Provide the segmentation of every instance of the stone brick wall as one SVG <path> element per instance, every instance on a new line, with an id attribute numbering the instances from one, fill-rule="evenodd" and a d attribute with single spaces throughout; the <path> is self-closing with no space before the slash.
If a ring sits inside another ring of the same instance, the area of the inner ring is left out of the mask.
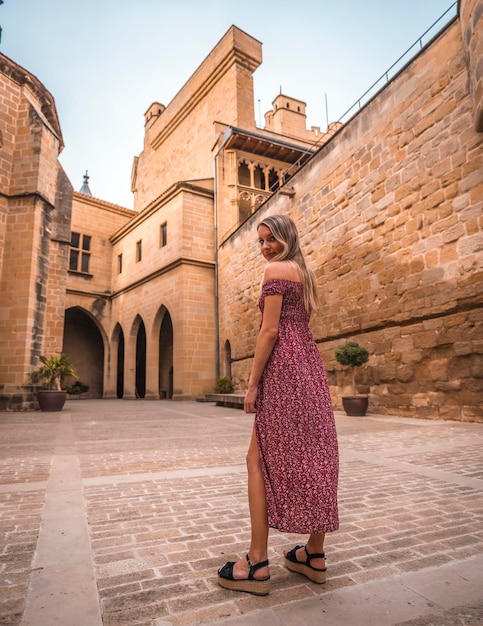
<path id="1" fill-rule="evenodd" d="M 94 302 L 98 298 L 108 298 L 112 288 L 112 277 L 116 274 L 117 260 L 113 254 L 113 249 L 110 237 L 135 217 L 136 212 L 74 191 L 73 198 L 73 209 L 71 226 L 70 231 L 91 237 L 89 272 L 85 274 L 70 271 L 68 275 L 68 294 L 86 291 L 94 296 Z"/>
<path id="2" fill-rule="evenodd" d="M 152 210 L 139 215 L 126 229 L 120 231 L 113 239 L 115 259 L 121 251 L 126 260 L 125 272 L 116 275 L 114 282 L 116 295 L 113 300 L 111 335 L 117 323 L 122 326 L 126 341 L 126 363 L 134 363 L 136 329 L 136 318 L 142 318 L 147 332 L 147 357 L 154 365 L 148 369 L 146 394 L 150 397 L 158 397 L 159 328 L 164 310 L 168 311 L 172 319 L 174 340 L 173 363 L 173 398 L 177 400 L 194 398 L 213 389 L 216 357 L 215 342 L 214 277 L 213 190 L 181 184 L 168 193 Z M 135 243 L 142 239 L 143 261 L 136 263 L 134 259 Z M 133 372 L 127 372 L 126 395 L 134 393 Z M 160 245 L 160 227 L 164 222 L 167 226 L 167 246 Z M 105 387 L 112 389 L 113 381 L 108 379 Z"/>
<path id="3" fill-rule="evenodd" d="M 216 139 L 215 121 L 248 129 L 255 129 L 253 84 L 252 73 L 261 63 L 261 44 L 238 28 L 232 27 L 165 109 L 160 105 L 160 115 L 152 118 L 146 125 L 144 149 L 137 159 L 136 176 L 133 185 L 135 192 L 135 209 L 143 208 L 177 181 L 212 178 L 214 170 L 212 149 Z"/>
<path id="4" fill-rule="evenodd" d="M 29 373 L 37 366 L 39 355 L 60 352 L 62 348 L 64 300 L 65 296 L 67 248 L 69 238 L 72 189 L 58 161 L 58 156 L 64 144 L 52 97 L 38 79 L 3 55 L 0 55 L 0 119 L 1 125 L 0 182 L 0 291 L 2 295 L 0 306 L 0 408 L 14 409 L 31 408 L 36 405 Z"/>
<path id="5" fill-rule="evenodd" d="M 468 68 L 468 73 L 470 90 L 473 106 L 475 130 L 483 132 L 483 19 L 483 6 L 480 0 L 464 0 L 460 1 L 459 10 L 463 42 L 463 47 Z"/>
<path id="6" fill-rule="evenodd" d="M 99 329 L 104 352 L 103 397 L 116 397 L 117 353 L 118 347 L 116 335 L 121 328 L 125 343 L 124 398 L 135 398 L 136 341 L 140 324 L 144 324 L 146 335 L 146 399 L 158 399 L 160 387 L 165 386 L 171 366 L 173 378 L 173 399 L 192 399 L 214 389 L 216 351 L 215 347 L 213 190 L 211 181 L 205 187 L 182 183 L 169 190 L 142 213 L 135 214 L 75 193 L 75 213 L 71 228 L 84 228 L 83 232 L 92 233 L 93 259 L 93 274 L 91 278 L 73 275 L 69 277 L 67 308 L 77 307 L 91 318 Z M 75 353 L 75 361 L 81 380 L 94 388 L 98 383 L 90 365 L 96 342 L 82 342 L 74 326 L 66 323 L 66 332 L 69 337 L 65 342 Z M 161 353 L 167 348 L 160 339 L 160 326 L 167 311 L 172 321 L 174 342 L 172 359 L 169 363 Z M 97 210 L 101 216 L 104 204 L 104 218 L 117 214 L 117 229 L 100 219 L 93 223 Z M 161 227 L 166 224 L 166 245 L 162 246 Z M 136 242 L 141 242 L 141 260 L 136 260 Z M 122 273 L 118 266 L 118 256 L 122 254 Z M 98 248 L 104 244 L 111 249 L 106 252 Z M 87 223 L 91 230 L 85 231 Z"/>
<path id="7" fill-rule="evenodd" d="M 424 417 L 483 419 L 481 400 L 483 388 L 482 233 L 483 183 L 482 135 L 475 130 L 460 23 L 455 21 L 356 115 L 288 182 L 295 195 L 276 194 L 220 248 L 220 344 L 230 341 L 233 362 L 232 373 L 239 390 L 246 388 L 259 322 L 256 305 L 263 268 L 256 243 L 256 224 L 267 213 L 289 213 L 298 224 L 307 258 L 317 275 L 323 302 L 311 325 L 328 370 L 335 405 L 341 408 L 341 396 L 349 393 L 349 376 L 337 365 L 332 350 L 347 339 L 357 340 L 370 351 L 370 361 L 357 372 L 358 392 L 370 394 L 370 411 Z"/>

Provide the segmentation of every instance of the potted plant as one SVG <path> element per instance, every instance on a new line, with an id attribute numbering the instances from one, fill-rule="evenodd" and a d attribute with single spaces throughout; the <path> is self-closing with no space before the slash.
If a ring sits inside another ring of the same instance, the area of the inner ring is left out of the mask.
<path id="1" fill-rule="evenodd" d="M 69 396 L 73 396 L 77 397 L 80 395 L 89 391 L 89 385 L 84 384 L 80 380 L 76 380 L 69 386 L 65 390 Z"/>
<path id="2" fill-rule="evenodd" d="M 215 384 L 215 392 L 222 394 L 230 394 L 234 392 L 234 384 L 230 377 L 222 377 L 218 378 Z"/>
<path id="3" fill-rule="evenodd" d="M 48 357 L 41 355 L 39 358 L 40 366 L 31 374 L 34 381 L 42 383 L 42 389 L 38 389 L 38 399 L 41 410 L 46 411 L 61 411 L 65 403 L 67 392 L 61 388 L 62 377 L 68 376 L 78 378 L 74 367 L 66 355 L 62 354 Z"/>
<path id="4" fill-rule="evenodd" d="M 351 369 L 353 396 L 342 397 L 342 401 L 343 407 L 347 415 L 352 416 L 365 416 L 368 406 L 368 396 L 358 396 L 355 379 L 355 369 L 368 361 L 369 355 L 368 351 L 356 342 L 352 341 L 348 341 L 343 345 L 335 349 L 335 355 L 336 359 L 341 365 L 350 367 Z"/>

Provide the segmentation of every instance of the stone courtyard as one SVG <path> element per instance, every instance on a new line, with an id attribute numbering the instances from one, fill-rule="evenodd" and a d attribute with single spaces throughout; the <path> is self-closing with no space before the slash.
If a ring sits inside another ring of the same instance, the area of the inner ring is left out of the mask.
<path id="1" fill-rule="evenodd" d="M 259 597 L 222 590 L 216 583 L 216 568 L 247 550 L 249 530 L 244 460 L 253 418 L 236 409 L 195 402 L 103 400 L 69 400 L 61 413 L 0 413 L 0 533 L 1 539 L 0 624 L 31 626 L 125 626 L 170 626 L 200 624 L 281 626 L 324 623 L 348 626 L 370 623 L 379 626 L 401 625 L 474 626 L 483 622 L 483 424 L 368 415 L 361 419 L 336 412 L 341 455 L 340 496 L 341 530 L 327 537 L 328 583 L 319 587 L 283 568 L 281 553 L 301 538 L 270 531 L 271 595 Z"/>

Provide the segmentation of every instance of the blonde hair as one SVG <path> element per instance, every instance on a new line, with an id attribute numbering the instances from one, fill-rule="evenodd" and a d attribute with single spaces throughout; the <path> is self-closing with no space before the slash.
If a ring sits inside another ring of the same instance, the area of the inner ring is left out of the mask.
<path id="1" fill-rule="evenodd" d="M 267 227 L 271 232 L 273 236 L 283 247 L 282 252 L 271 260 L 277 261 L 292 261 L 296 263 L 300 271 L 302 286 L 303 284 L 304 304 L 307 311 L 309 314 L 317 308 L 318 300 L 317 286 L 314 273 L 307 266 L 300 245 L 299 235 L 295 224 L 292 219 L 284 215 L 273 215 L 265 218 L 258 224 L 257 228 L 263 225 Z"/>

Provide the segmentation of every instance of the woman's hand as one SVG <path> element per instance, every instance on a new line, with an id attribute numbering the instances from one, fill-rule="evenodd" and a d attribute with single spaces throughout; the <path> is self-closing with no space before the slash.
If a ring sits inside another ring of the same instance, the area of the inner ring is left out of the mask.
<path id="1" fill-rule="evenodd" d="M 246 413 L 256 413 L 256 407 L 257 387 L 250 389 L 247 392 L 244 401 L 244 409 Z"/>

